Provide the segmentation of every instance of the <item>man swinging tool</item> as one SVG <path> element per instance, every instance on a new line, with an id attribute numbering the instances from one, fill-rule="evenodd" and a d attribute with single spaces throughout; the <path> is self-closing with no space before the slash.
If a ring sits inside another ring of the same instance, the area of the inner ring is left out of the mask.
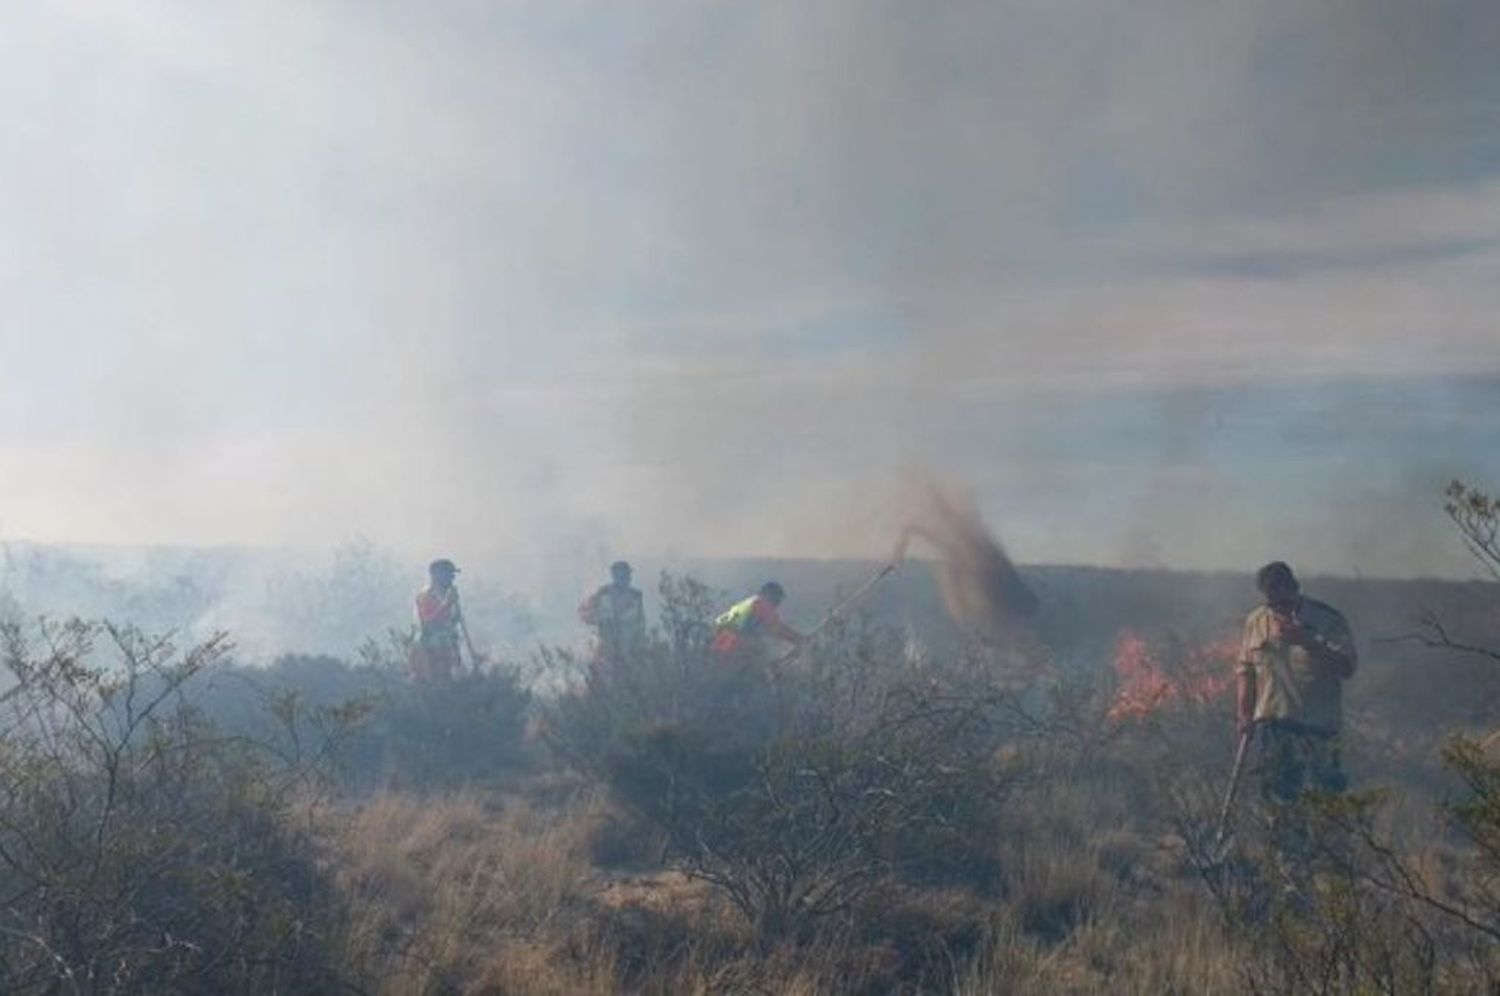
<path id="1" fill-rule="evenodd" d="M 770 581 L 761 586 L 758 593 L 740 601 L 717 617 L 710 649 L 715 656 L 724 660 L 734 658 L 747 659 L 760 664 L 769 664 L 778 658 L 774 642 L 778 640 L 798 646 L 806 644 L 810 638 L 784 623 L 779 616 L 779 608 L 785 597 L 785 591 L 779 583 Z"/>

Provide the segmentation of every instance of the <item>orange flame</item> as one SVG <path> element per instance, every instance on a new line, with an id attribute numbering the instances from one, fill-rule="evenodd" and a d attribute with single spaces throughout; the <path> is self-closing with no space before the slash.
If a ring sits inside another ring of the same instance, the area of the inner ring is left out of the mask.
<path id="1" fill-rule="evenodd" d="M 1222 639 L 1199 646 L 1184 648 L 1172 641 L 1166 662 L 1138 632 L 1125 628 L 1117 638 L 1113 665 L 1118 687 L 1105 716 L 1113 722 L 1140 721 L 1171 707 L 1209 704 L 1226 695 L 1233 683 L 1232 663 L 1238 647 L 1234 639 Z"/>

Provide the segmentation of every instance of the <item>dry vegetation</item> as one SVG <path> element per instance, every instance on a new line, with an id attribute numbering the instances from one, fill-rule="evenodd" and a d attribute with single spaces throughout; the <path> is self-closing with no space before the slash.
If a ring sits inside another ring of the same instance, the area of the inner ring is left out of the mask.
<path id="1" fill-rule="evenodd" d="M 1122 640 L 1131 660 L 1120 672 L 1045 633 L 1056 659 L 1016 663 L 1035 643 L 977 643 L 929 654 L 872 618 L 829 628 L 810 653 L 771 672 L 717 666 L 704 656 L 704 626 L 715 601 L 701 584 L 666 578 L 661 630 L 641 659 L 603 675 L 553 653 L 543 663 L 573 679 L 564 691 L 535 699 L 512 669 L 498 667 L 443 688 L 412 688 L 400 674 L 400 647 L 371 644 L 360 663 L 293 657 L 253 674 L 226 663 L 222 641 L 181 651 L 131 630 L 84 625 L 6 628 L 4 663 L 15 679 L 0 770 L 0 989 L 20 993 L 804 993 L 1384 993 L 1493 991 L 1500 982 L 1500 765 L 1473 740 L 1446 739 L 1451 719 L 1431 698 L 1415 709 L 1359 710 L 1350 739 L 1362 791 L 1304 803 L 1318 853 L 1291 875 L 1268 841 L 1266 808 L 1247 790 L 1224 854 L 1210 842 L 1231 743 L 1222 684 L 1210 673 L 1215 652 L 1160 635 Z M 1496 644 L 1431 617 L 1402 652 L 1428 663 L 1435 649 L 1484 657 Z M 1460 488 L 1450 512 L 1480 553 L 1494 550 L 1494 504 Z M 1392 671 L 1365 677 L 1391 689 L 1407 679 Z"/>

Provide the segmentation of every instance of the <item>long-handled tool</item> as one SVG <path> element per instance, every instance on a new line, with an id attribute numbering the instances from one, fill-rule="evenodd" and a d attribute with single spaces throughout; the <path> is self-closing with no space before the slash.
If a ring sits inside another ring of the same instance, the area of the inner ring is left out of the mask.
<path id="1" fill-rule="evenodd" d="M 1220 855 L 1228 833 L 1230 816 L 1240 783 L 1242 779 L 1255 728 L 1253 724 L 1240 735 L 1230 780 L 1221 808 L 1213 845 L 1213 853 L 1216 859 Z"/>
<path id="2" fill-rule="evenodd" d="M 480 670 L 482 658 L 475 648 L 472 641 L 466 619 L 460 617 L 458 624 L 462 631 L 466 647 L 469 654 L 472 668 L 477 674 Z"/>
<path id="3" fill-rule="evenodd" d="M 899 564 L 899 560 L 893 560 L 880 566 L 852 592 L 827 611 L 821 621 L 808 634 L 809 641 L 823 631 L 832 621 L 867 595 L 877 584 L 896 571 Z M 771 662 L 773 667 L 780 666 L 789 662 L 798 656 L 807 644 L 803 643 Z"/>
<path id="4" fill-rule="evenodd" d="M 882 565 L 867 579 L 863 582 L 851 593 L 830 609 L 819 624 L 810 632 L 809 636 L 818 634 L 839 615 L 854 605 L 879 583 L 897 569 L 897 563 L 893 561 Z"/>

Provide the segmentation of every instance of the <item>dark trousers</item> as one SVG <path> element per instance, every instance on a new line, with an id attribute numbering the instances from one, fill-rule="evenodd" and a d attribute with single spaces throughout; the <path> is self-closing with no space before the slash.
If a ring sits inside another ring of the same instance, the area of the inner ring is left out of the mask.
<path id="1" fill-rule="evenodd" d="M 1307 791 L 1340 792 L 1349 784 L 1342 768 L 1337 735 L 1290 721 L 1270 721 L 1261 724 L 1257 732 L 1261 745 L 1260 773 L 1262 793 L 1268 803 L 1295 804 Z"/>
<path id="2" fill-rule="evenodd" d="M 1300 880 L 1305 876 L 1320 847 L 1314 837 L 1312 814 L 1301 804 L 1308 793 L 1338 793 L 1347 788 L 1348 780 L 1342 768 L 1337 735 L 1289 721 L 1273 721 L 1261 724 L 1257 732 L 1261 744 L 1259 772 L 1262 796 L 1268 808 L 1271 840 L 1279 856 L 1278 862 L 1288 876 Z M 1322 845 L 1331 846 L 1333 842 L 1325 840 Z"/>

